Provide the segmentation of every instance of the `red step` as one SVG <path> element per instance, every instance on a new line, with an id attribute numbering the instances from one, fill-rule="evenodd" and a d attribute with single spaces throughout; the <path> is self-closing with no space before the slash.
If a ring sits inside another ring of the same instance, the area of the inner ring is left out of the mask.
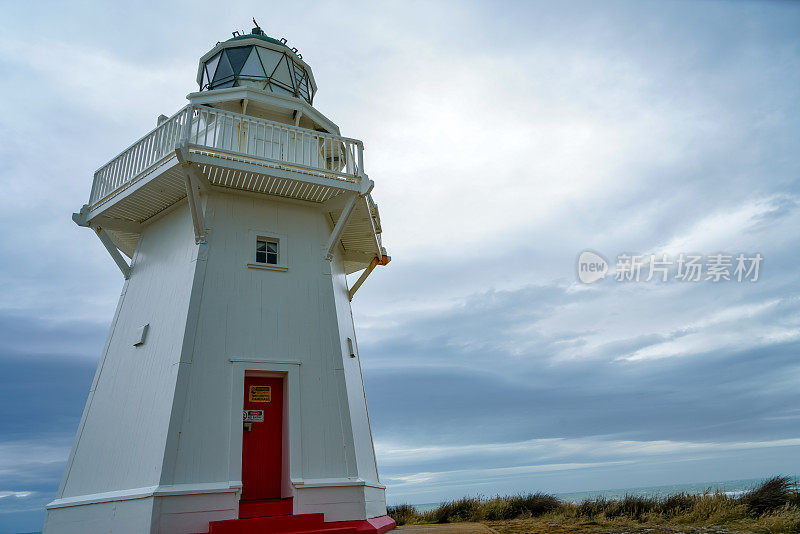
<path id="1" fill-rule="evenodd" d="M 288 534 L 383 534 L 395 527 L 395 522 L 388 516 L 377 517 L 366 520 L 343 521 L 324 523 L 324 514 L 320 513 L 292 515 L 288 514 L 243 518 L 221 521 L 214 521 L 210 523 L 209 534 L 271 534 L 275 533 Z M 291 499 L 250 502 L 244 501 L 240 505 L 244 504 L 247 513 L 260 511 L 279 512 L 284 512 L 287 506 L 286 501 L 291 505 Z"/>
<path id="2" fill-rule="evenodd" d="M 281 516 L 291 515 L 293 511 L 293 498 L 285 499 L 244 500 L 239 502 L 239 519 L 262 517 Z"/>
<path id="3" fill-rule="evenodd" d="M 263 517 L 217 521 L 210 522 L 209 534 L 218 534 L 293 533 L 304 531 L 324 529 L 324 514 L 320 513 L 304 514 L 281 516 Z"/>
<path id="4" fill-rule="evenodd" d="M 342 527 L 338 528 L 327 528 L 310 530 L 298 531 L 292 534 L 358 534 L 357 529 L 352 527 Z"/>

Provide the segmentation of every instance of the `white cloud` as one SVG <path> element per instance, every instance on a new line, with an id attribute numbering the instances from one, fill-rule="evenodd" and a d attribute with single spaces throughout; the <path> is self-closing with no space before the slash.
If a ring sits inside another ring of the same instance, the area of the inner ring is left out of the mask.
<path id="1" fill-rule="evenodd" d="M 450 480 L 462 485 L 467 479 L 476 481 L 473 485 L 484 485 L 497 479 L 539 473 L 586 469 L 600 467 L 618 466 L 635 463 L 629 459 L 620 461 L 598 462 L 579 462 L 552 464 L 526 465 L 498 468 L 472 469 L 461 469 L 448 471 L 430 472 L 425 472 L 407 476 L 385 476 L 386 480 L 392 484 L 393 489 L 403 490 L 405 486 L 436 483 Z"/>
<path id="2" fill-rule="evenodd" d="M 462 456 L 486 456 L 497 460 L 514 455 L 534 456 L 538 459 L 548 459 L 572 457 L 593 458 L 611 458 L 721 451 L 728 451 L 800 446 L 800 437 L 794 438 L 760 441 L 714 442 L 699 442 L 663 440 L 645 441 L 620 440 L 597 438 L 562 438 L 538 439 L 510 442 L 428 446 L 418 447 L 376 442 L 376 452 L 385 463 L 394 466 L 456 458 Z M 541 466 L 522 466 L 522 469 L 537 468 Z M 550 468 L 550 463 L 541 468 Z M 555 465 L 577 465 L 572 463 Z"/>
<path id="3" fill-rule="evenodd" d="M 34 441 L 12 441 L 0 442 L 0 475 L 7 476 L 24 476 L 32 467 L 56 464 L 66 462 L 69 452 L 69 446 L 63 443 L 47 443 L 45 439 Z"/>
<path id="4" fill-rule="evenodd" d="M 689 254 L 694 253 L 710 254 L 722 251 L 732 254 L 742 252 L 755 253 L 763 243 L 764 235 L 748 235 L 761 221 L 764 217 L 776 211 L 780 206 L 780 202 L 785 199 L 785 195 L 773 195 L 767 197 L 757 198 L 738 206 L 723 208 L 699 220 L 685 233 L 675 237 L 663 245 L 655 247 L 646 253 L 658 254 L 665 253 L 674 258 L 681 253 Z"/>
<path id="5" fill-rule="evenodd" d="M 28 491 L 0 491 L 0 499 L 9 497 L 22 498 L 26 498 L 34 494 L 36 492 Z"/>
<path id="6" fill-rule="evenodd" d="M 191 85 L 191 65 L 175 65 L 174 60 L 168 62 L 160 58 L 144 62 L 126 61 L 102 49 L 53 39 L 42 40 L 34 39 L 15 40 L 6 38 L 0 40 L 0 62 L 5 63 L 7 69 L 17 69 L 31 78 L 30 83 L 36 82 L 36 92 L 42 91 L 61 99 L 60 105 L 77 105 L 88 113 L 97 114 L 113 118 L 118 124 L 128 122 L 134 117 L 140 115 L 141 103 L 164 101 L 165 96 L 173 101 L 182 97 L 186 87 Z M 24 119 L 30 110 L 11 107 L 9 116 L 2 119 L 13 125 L 16 132 L 24 133 L 40 126 Z M 86 116 L 86 122 L 93 122 L 97 118 Z M 164 90 L 171 87 L 176 94 Z M 48 106 L 46 110 L 52 112 L 52 108 Z M 155 126 L 155 116 L 151 118 Z"/>
<path id="7" fill-rule="evenodd" d="M 782 303 L 797 302 L 796 297 L 787 299 L 773 299 L 763 302 L 737 306 L 730 306 L 717 310 L 712 310 L 709 315 L 686 323 L 671 332 L 664 332 L 660 335 L 669 340 L 659 343 L 653 344 L 617 358 L 621 360 L 634 361 L 690 355 L 729 349 L 742 351 L 752 348 L 800 340 L 800 331 L 795 324 L 780 325 L 758 320 L 759 315 L 768 314 L 773 317 L 775 309 Z"/>

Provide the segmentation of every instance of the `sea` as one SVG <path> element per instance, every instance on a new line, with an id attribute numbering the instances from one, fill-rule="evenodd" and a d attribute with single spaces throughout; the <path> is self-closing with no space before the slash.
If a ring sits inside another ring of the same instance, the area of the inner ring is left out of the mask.
<path id="1" fill-rule="evenodd" d="M 563 493 L 552 493 L 557 497 L 568 502 L 579 503 L 589 499 L 595 499 L 599 498 L 614 499 L 624 498 L 626 495 L 657 498 L 662 498 L 667 496 L 681 493 L 694 494 L 700 494 L 707 492 L 721 491 L 730 496 L 739 496 L 749 491 L 764 482 L 764 478 L 746 479 L 656 486 L 612 489 Z M 419 512 L 424 512 L 437 508 L 442 502 L 411 505 Z M 800 477 L 793 477 L 797 483 Z"/>

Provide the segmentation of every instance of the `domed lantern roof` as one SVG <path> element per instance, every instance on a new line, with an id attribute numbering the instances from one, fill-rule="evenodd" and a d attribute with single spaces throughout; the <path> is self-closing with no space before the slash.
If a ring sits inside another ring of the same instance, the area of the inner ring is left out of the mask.
<path id="1" fill-rule="evenodd" d="M 302 59 L 295 49 L 289 48 L 285 41 L 269 37 L 257 25 L 250 34 L 238 35 L 224 42 L 218 44 L 208 53 L 201 58 L 197 78 L 201 92 L 232 87 L 244 86 L 302 99 L 311 105 L 317 88 L 311 69 Z"/>

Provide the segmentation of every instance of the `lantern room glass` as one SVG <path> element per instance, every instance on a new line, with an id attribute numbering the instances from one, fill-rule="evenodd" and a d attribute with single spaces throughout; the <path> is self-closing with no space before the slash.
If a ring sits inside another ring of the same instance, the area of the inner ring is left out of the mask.
<path id="1" fill-rule="evenodd" d="M 227 87 L 246 86 L 300 98 L 312 105 L 314 94 L 306 68 L 296 60 L 293 53 L 289 51 L 278 51 L 255 45 L 226 48 L 208 59 L 203 65 L 200 91 L 213 90 Z"/>

